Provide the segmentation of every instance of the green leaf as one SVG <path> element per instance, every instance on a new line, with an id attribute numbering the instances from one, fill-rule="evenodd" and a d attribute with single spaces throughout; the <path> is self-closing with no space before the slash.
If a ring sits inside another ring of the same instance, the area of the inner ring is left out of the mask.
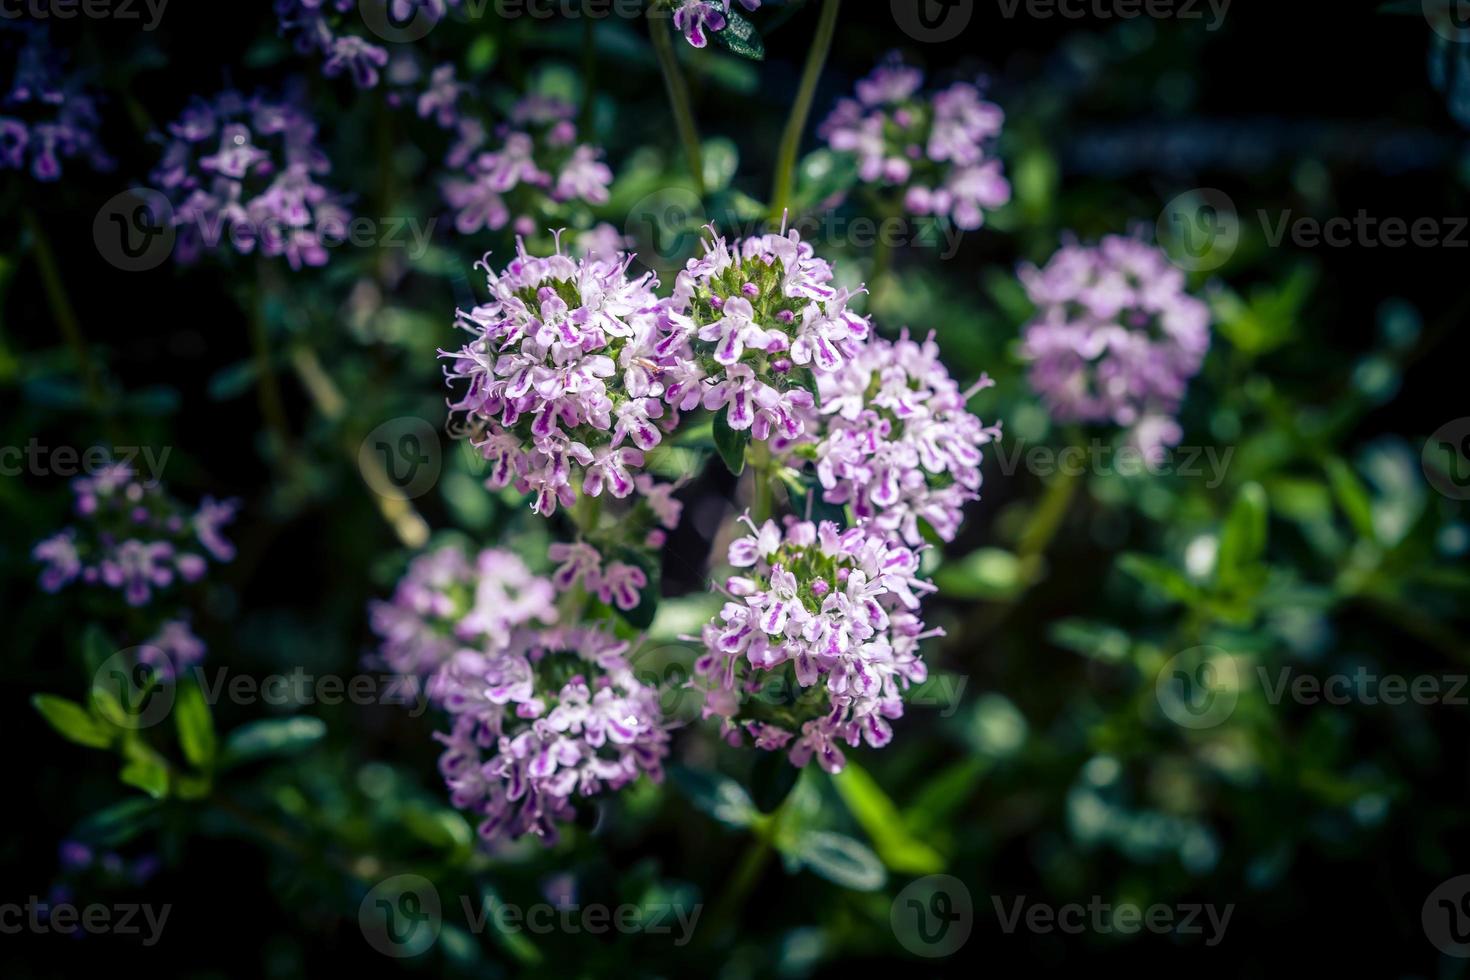
<path id="1" fill-rule="evenodd" d="M 94 813 L 82 820 L 74 830 L 74 836 L 83 841 L 105 847 L 115 847 L 125 843 L 155 824 L 159 805 L 154 799 L 130 797 Z"/>
<path id="2" fill-rule="evenodd" d="M 34 695 L 31 700 L 33 705 L 53 728 L 65 738 L 75 743 L 94 748 L 108 748 L 114 739 L 114 730 L 98 721 L 82 706 L 70 700 L 50 695 Z"/>
<path id="3" fill-rule="evenodd" d="M 981 548 L 959 560 L 942 566 L 936 574 L 936 582 L 942 591 L 956 599 L 978 599 L 1001 600 L 1012 598 L 1021 592 L 1026 584 L 1024 570 L 1020 559 L 1011 552 L 995 548 Z"/>
<path id="4" fill-rule="evenodd" d="M 121 781 L 143 791 L 156 800 L 168 795 L 170 770 L 167 762 L 159 753 L 140 741 L 133 741 L 125 744 L 125 764 L 120 774 Z"/>
<path id="5" fill-rule="evenodd" d="M 728 407 L 723 407 L 716 413 L 713 423 L 714 444 L 720 456 L 731 473 L 738 476 L 743 472 L 745 465 L 745 451 L 750 442 L 751 437 L 749 429 L 734 431 L 728 424 Z"/>
<path id="6" fill-rule="evenodd" d="M 869 848 L 849 836 L 825 831 L 810 831 L 798 837 L 788 848 L 786 853 L 822 877 L 843 887 L 858 891 L 877 891 L 886 884 L 886 874 L 883 864 Z"/>
<path id="7" fill-rule="evenodd" d="M 1360 537 L 1369 541 L 1377 541 L 1377 535 L 1374 523 L 1372 499 L 1367 489 L 1346 462 L 1337 457 L 1329 457 L 1324 464 L 1331 489 L 1339 505 Z"/>
<path id="8" fill-rule="evenodd" d="M 751 796 L 756 807 L 764 813 L 774 812 L 785 800 L 797 783 L 801 770 L 791 764 L 784 752 L 758 752 L 750 772 L 750 786 Z"/>
<path id="9" fill-rule="evenodd" d="M 712 35 L 715 40 L 736 54 L 754 61 L 765 60 L 765 50 L 763 40 L 751 20 L 731 9 L 726 15 L 727 21 L 726 27 Z"/>
<path id="10" fill-rule="evenodd" d="M 1216 580 L 1222 586 L 1228 588 L 1234 587 L 1252 578 L 1253 566 L 1257 566 L 1265 552 L 1268 530 L 1268 503 L 1266 493 L 1259 483 L 1250 482 L 1241 487 L 1222 530 L 1218 554 Z"/>
<path id="11" fill-rule="evenodd" d="M 320 719 L 308 716 L 298 716 L 289 718 L 269 719 L 248 723 L 232 731 L 226 739 L 220 762 L 222 769 L 265 757 L 292 755 L 309 749 L 326 734 L 326 726 Z"/>
<path id="12" fill-rule="evenodd" d="M 749 827 L 759 815 L 748 793 L 736 782 L 716 773 L 675 765 L 668 768 L 671 783 L 699 809 L 723 824 L 733 827 Z"/>
<path id="13" fill-rule="evenodd" d="M 214 760 L 217 750 L 217 739 L 210 707 L 206 701 L 202 690 L 196 682 L 191 681 L 178 686 L 174 708 L 175 718 L 181 745 L 185 758 L 196 767 L 203 769 L 208 767 Z"/>
<path id="14" fill-rule="evenodd" d="M 1196 604 L 1203 599 L 1198 589 L 1182 572 L 1160 559 L 1143 554 L 1129 553 L 1119 557 L 1118 566 L 1124 572 L 1165 597 L 1188 604 Z"/>
<path id="15" fill-rule="evenodd" d="M 1048 631 L 1049 640 L 1056 645 L 1090 658 L 1109 663 L 1120 663 L 1126 658 L 1132 647 L 1131 638 L 1123 630 L 1101 623 L 1073 618 L 1068 618 L 1052 624 Z"/>
<path id="16" fill-rule="evenodd" d="M 733 179 L 738 168 L 739 154 L 735 143 L 727 138 L 720 137 L 707 140 L 703 143 L 702 152 L 703 177 L 707 193 L 724 190 Z"/>
<path id="17" fill-rule="evenodd" d="M 873 778 L 860 767 L 849 761 L 843 771 L 832 777 L 835 786 L 852 814 L 873 842 L 882 861 L 891 871 L 924 875 L 942 871 L 945 865 L 944 858 L 929 845 L 909 834 L 898 808 Z"/>

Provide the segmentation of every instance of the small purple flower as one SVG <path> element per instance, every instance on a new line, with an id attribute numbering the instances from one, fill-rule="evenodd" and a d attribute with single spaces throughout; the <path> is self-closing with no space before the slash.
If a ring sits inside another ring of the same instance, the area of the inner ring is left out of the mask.
<path id="1" fill-rule="evenodd" d="M 674 11 L 674 26 L 683 33 L 689 44 L 696 48 L 705 48 L 709 42 L 706 29 L 717 32 L 723 30 L 727 23 L 726 8 L 710 0 L 687 0 Z"/>
<path id="2" fill-rule="evenodd" d="M 12 31 L 0 36 L 0 50 L 14 56 L 15 69 L 7 87 L 0 87 L 0 169 L 29 170 L 34 179 L 48 183 L 60 179 L 63 159 L 85 159 L 95 171 L 111 170 L 114 162 L 103 152 L 98 137 L 100 123 L 96 100 L 83 83 L 80 73 L 65 73 L 62 55 L 50 45 L 48 33 L 40 27 L 25 27 L 18 39 Z M 19 43 L 19 51 L 6 50 Z"/>
<path id="3" fill-rule="evenodd" d="M 465 644 L 492 651 L 507 643 L 516 630 L 536 622 L 551 623 L 555 616 L 555 589 L 549 580 L 532 574 L 521 559 L 506 550 L 488 549 L 471 559 L 459 546 L 448 545 L 415 558 L 388 602 L 374 602 L 370 608 L 370 626 L 382 641 L 375 661 L 404 676 L 426 677 Z"/>
<path id="4" fill-rule="evenodd" d="M 730 544 L 728 562 L 739 572 L 725 581 L 728 600 L 718 618 L 703 629 L 704 652 L 694 667 L 707 692 L 705 716 L 721 718 L 724 736 L 736 745 L 748 734 L 758 749 L 787 752 L 792 765 L 803 766 L 814 757 L 829 772 L 841 771 L 846 762 L 837 742 L 883 747 L 892 737 L 891 721 L 903 714 L 902 691 L 928 676 L 918 651 L 919 641 L 942 633 L 926 630 L 918 615 L 919 597 L 935 589 L 919 576 L 919 554 L 869 525 L 842 530 L 834 522 L 811 523 L 787 517 L 784 530 L 772 521 L 758 528 L 746 518 L 751 534 Z M 777 680 L 798 693 L 789 707 L 799 731 L 748 716 L 761 691 Z"/>
<path id="5" fill-rule="evenodd" d="M 559 839 L 559 826 L 574 817 L 573 800 L 620 789 L 643 775 L 659 782 L 668 748 L 657 693 L 637 680 L 627 661 L 628 645 L 600 629 L 553 627 L 515 632 L 505 647 L 488 654 L 464 648 L 440 667 L 428 684 L 429 697 L 453 717 L 452 730 L 435 736 L 446 747 L 439 764 L 454 804 L 478 817 L 480 838 L 491 844 L 532 834 L 548 845 Z"/>
<path id="6" fill-rule="evenodd" d="M 345 237 L 349 215 L 338 198 L 317 180 L 330 171 L 330 162 L 317 144 L 317 128 L 303 107 L 292 98 L 278 100 L 259 95 L 248 98 L 227 90 L 208 101 L 196 99 L 168 129 L 163 156 L 150 178 L 172 205 L 174 225 L 179 229 L 179 261 L 194 261 L 203 251 L 219 249 L 225 241 L 238 252 L 285 257 L 293 268 L 324 265 L 328 259 L 327 245 Z"/>
<path id="7" fill-rule="evenodd" d="M 227 562 L 234 554 L 234 546 L 222 536 L 222 526 L 235 514 L 236 502 L 207 498 L 191 522 L 183 506 L 167 495 L 158 481 L 142 482 L 126 464 L 111 463 L 72 481 L 77 522 L 34 546 L 32 557 L 43 564 L 39 583 L 45 591 L 54 592 L 75 581 L 119 589 L 130 606 L 151 604 L 156 592 L 171 587 L 179 578 L 188 583 L 200 580 L 207 573 L 208 561 L 193 549 L 202 542 L 212 558 Z"/>
<path id="8" fill-rule="evenodd" d="M 892 56 L 856 86 L 856 98 L 842 99 L 818 130 L 833 151 L 853 156 L 862 182 L 897 189 L 898 197 L 907 213 L 947 218 L 964 231 L 982 227 L 985 215 L 1011 200 L 1011 187 L 992 148 L 1005 120 L 1001 108 L 983 99 L 979 85 L 962 81 L 932 94 L 921 94 L 923 73 Z"/>
<path id="9" fill-rule="evenodd" d="M 1030 362 L 1029 381 L 1058 421 L 1108 422 L 1133 430 L 1133 440 L 1150 454 L 1177 441 L 1181 433 L 1174 419 L 1191 379 L 1200 370 L 1210 345 L 1211 314 L 1208 305 L 1187 292 L 1185 276 L 1159 249 L 1136 238 L 1109 235 L 1095 246 L 1065 244 L 1044 267 L 1023 266 L 1018 274 L 1038 312 L 1024 332 L 1022 353 Z"/>

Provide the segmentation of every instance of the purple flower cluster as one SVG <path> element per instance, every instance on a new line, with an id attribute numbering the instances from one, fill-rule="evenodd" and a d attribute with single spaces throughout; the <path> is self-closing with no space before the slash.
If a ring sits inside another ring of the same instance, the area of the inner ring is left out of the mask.
<path id="1" fill-rule="evenodd" d="M 501 549 L 486 549 L 471 557 L 457 545 L 446 545 L 414 558 L 390 600 L 373 602 L 369 611 L 371 628 L 382 639 L 378 654 L 382 665 L 402 676 L 424 679 L 466 645 L 485 650 L 503 641 L 515 630 L 538 622 L 550 625 L 555 619 L 555 592 L 549 580 L 533 574 L 519 557 Z"/>
<path id="2" fill-rule="evenodd" d="M 377 86 L 382 71 L 389 62 L 388 49 L 352 29 L 360 27 L 372 31 L 374 27 L 359 15 L 360 0 L 276 0 L 275 9 L 282 34 L 294 35 L 297 49 L 304 54 L 316 54 L 323 58 L 323 74 L 329 78 L 349 73 L 358 87 L 367 88 Z M 380 40 L 391 40 L 381 36 L 381 31 L 396 25 L 415 24 L 414 31 L 419 31 L 418 19 L 425 18 L 424 26 L 431 28 L 445 16 L 449 6 L 459 6 L 461 0 L 387 0 L 385 22 L 380 27 Z"/>
<path id="3" fill-rule="evenodd" d="M 1135 441 L 1148 453 L 1177 442 L 1181 434 L 1174 419 L 1191 378 L 1198 373 L 1209 348 L 1211 315 L 1207 304 L 1186 292 L 1186 277 L 1159 249 L 1133 237 L 1109 236 L 1096 245 L 1065 244 L 1043 267 L 1023 266 L 1019 276 L 1038 312 L 1024 333 L 1023 354 L 1031 363 L 1029 381 L 1059 421 L 1108 422 L 1132 429 Z"/>
<path id="4" fill-rule="evenodd" d="M 826 503 L 851 506 L 855 520 L 901 536 L 912 547 L 924 543 L 919 521 L 926 522 L 942 540 L 951 541 L 958 534 L 964 504 L 978 497 L 981 480 L 982 447 L 1000 438 L 999 425 L 987 426 L 967 410 L 968 399 L 993 383 L 984 375 L 972 388 L 962 391 L 939 359 L 939 349 L 932 337 L 921 343 L 909 339 L 906 330 L 896 343 L 875 336 L 839 372 L 819 377 L 821 422 L 810 427 L 819 435 L 811 452 Z"/>
<path id="5" fill-rule="evenodd" d="M 156 483 L 144 483 L 126 464 L 110 464 L 93 475 L 76 478 L 72 484 L 79 522 L 36 544 L 32 557 L 45 565 L 39 578 L 42 589 L 53 593 L 74 582 L 119 589 L 130 606 L 147 606 L 156 591 L 167 589 L 177 581 L 196 582 L 206 574 L 208 557 L 223 563 L 232 559 L 236 549 L 222 536 L 222 528 L 235 518 L 237 503 L 206 498 L 191 515 Z"/>
<path id="6" fill-rule="evenodd" d="M 919 576 L 919 554 L 868 525 L 842 530 L 829 521 L 816 524 L 787 517 L 784 531 L 771 520 L 758 528 L 747 519 L 751 533 L 730 544 L 728 559 L 737 572 L 724 583 L 730 597 L 717 620 L 706 626 L 701 637 L 705 650 L 694 667 L 707 688 L 705 714 L 722 718 L 724 735 L 735 745 L 749 737 L 757 748 L 768 751 L 786 750 L 793 765 L 803 766 L 814 756 L 823 769 L 836 773 L 846 764 L 839 742 L 882 747 L 893 737 L 890 722 L 903 714 L 902 692 L 928 675 L 918 651 L 919 641 L 942 632 L 926 630 L 918 614 L 919 597 L 934 588 Z"/>
<path id="7" fill-rule="evenodd" d="M 680 383 L 669 386 L 668 397 L 672 405 L 684 411 L 701 404 L 706 410 L 724 410 L 731 430 L 746 431 L 761 442 L 776 436 L 790 441 L 802 435 L 813 403 L 814 379 L 839 371 L 869 337 L 868 320 L 849 308 L 850 291 L 833 285 L 833 269 L 793 230 L 786 234 L 767 234 L 729 243 L 717 237 L 679 273 L 665 319 L 670 331 L 661 350 L 684 349 Z M 704 379 L 698 387 L 687 383 L 695 377 Z"/>
<path id="8" fill-rule="evenodd" d="M 224 537 L 223 528 L 235 518 L 238 503 L 206 497 L 192 514 L 155 483 L 142 482 L 125 464 L 112 464 L 72 482 L 78 522 L 33 546 L 32 557 L 43 565 L 39 583 L 46 592 L 57 592 L 75 582 L 119 590 L 130 607 L 151 607 L 159 616 L 155 630 L 136 651 L 137 660 L 172 676 L 202 661 L 206 645 L 194 634 L 187 616 L 154 601 L 178 582 L 195 583 L 205 576 L 209 559 L 228 563 L 235 555 L 234 545 Z"/>
<path id="9" fill-rule="evenodd" d="M 345 239 L 349 215 L 337 198 L 316 179 L 330 171 L 330 161 L 316 144 L 317 126 L 294 99 L 278 100 L 226 91 L 211 100 L 196 99 L 169 128 L 164 154 L 150 179 L 168 196 L 173 210 L 173 224 L 179 228 L 178 257 L 190 262 L 225 239 L 242 254 L 259 251 L 266 256 L 284 255 L 293 268 L 326 264 L 329 244 Z"/>
<path id="10" fill-rule="evenodd" d="M 447 746 L 440 763 L 455 805 L 472 811 L 481 819 L 480 834 L 491 842 L 532 833 L 549 843 L 556 839 L 557 824 L 572 817 L 572 798 L 620 788 L 645 773 L 658 780 L 667 745 L 657 693 L 637 680 L 626 659 L 628 645 L 598 628 L 557 626 L 556 594 L 582 581 L 606 586 L 612 598 L 619 590 L 615 563 L 603 569 L 599 554 L 589 546 L 575 545 L 553 550 L 552 557 L 564 563 L 552 580 L 532 574 L 517 556 L 499 549 L 482 550 L 473 560 L 458 546 L 446 546 L 416 558 L 389 601 L 372 605 L 371 625 L 382 641 L 377 660 L 401 673 L 427 679 L 426 694 L 453 719 L 452 731 L 435 736 Z"/>
<path id="11" fill-rule="evenodd" d="M 924 74 L 892 57 L 856 86 L 856 98 L 842 99 L 818 130 L 833 150 L 856 157 L 859 177 L 865 184 L 902 189 L 904 207 L 909 214 L 945 217 L 965 231 L 982 227 L 986 213 L 1010 201 L 1011 189 L 992 147 L 1005 119 L 1001 108 L 983 99 L 978 85 L 960 81 L 938 92 L 922 93 Z"/>
<path id="12" fill-rule="evenodd" d="M 674 27 L 683 33 L 689 44 L 696 48 L 702 48 L 708 45 L 708 32 L 719 32 L 727 26 L 731 7 L 731 0 L 683 0 L 674 11 Z M 762 0 L 739 0 L 748 11 L 754 11 L 760 8 Z"/>
<path id="13" fill-rule="evenodd" d="M 676 413 L 664 413 L 662 397 L 681 370 L 671 355 L 658 349 L 664 337 L 652 275 L 629 276 L 629 257 L 575 259 L 562 254 L 533 258 L 521 243 L 517 257 L 499 274 L 483 262 L 493 298 L 468 313 L 459 311 L 459 324 L 475 338 L 455 353 L 440 352 L 452 362 L 445 372 L 451 382 L 466 381 L 466 390 L 450 409 L 464 413 L 471 442 L 492 465 L 489 486 L 510 486 L 535 495 L 534 511 L 545 516 L 575 501 L 574 484 L 590 496 L 628 497 L 635 489 L 634 471 L 677 419 Z"/>
<path id="14" fill-rule="evenodd" d="M 515 630 L 500 649 L 490 652 L 462 648 L 432 679 L 427 693 L 455 718 L 451 732 L 437 736 L 446 747 L 439 762 L 454 804 L 483 818 L 478 831 L 487 843 L 531 833 L 549 845 L 558 838 L 558 825 L 574 817 L 572 799 L 620 789 L 644 774 L 661 781 L 668 740 L 656 690 L 638 681 L 626 658 L 629 644 L 594 626 Z"/>
<path id="15" fill-rule="evenodd" d="M 419 112 L 457 130 L 457 140 L 448 157 L 447 168 L 457 175 L 443 182 L 445 203 L 455 211 L 455 227 L 463 234 L 504 228 L 514 216 L 516 234 L 530 235 L 544 225 L 586 225 L 578 211 L 608 202 L 613 173 L 603 160 L 602 148 L 579 140 L 574 107 L 562 100 L 535 96 L 522 99 L 512 110 L 509 121 L 496 131 L 497 148 L 483 151 L 486 138 L 483 128 L 475 118 L 460 115 L 455 108 L 459 90 L 450 66 L 436 70 L 433 83 L 419 99 Z"/>
<path id="16" fill-rule="evenodd" d="M 0 104 L 0 169 L 28 170 L 37 181 L 54 181 L 60 178 L 63 159 L 84 158 L 96 171 L 110 170 L 112 162 L 98 143 L 99 118 L 95 99 L 88 93 L 77 76 L 64 73 L 59 54 L 52 49 L 43 29 L 27 30 L 20 50 L 6 53 L 14 56 L 14 69 Z"/>

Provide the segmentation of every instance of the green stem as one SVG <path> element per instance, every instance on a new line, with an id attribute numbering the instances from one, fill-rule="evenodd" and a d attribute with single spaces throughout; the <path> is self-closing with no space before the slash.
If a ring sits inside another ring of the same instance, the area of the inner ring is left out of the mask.
<path id="1" fill-rule="evenodd" d="M 773 516 L 774 507 L 772 481 L 773 463 L 768 445 L 762 442 L 752 442 L 747 448 L 747 460 L 752 472 L 753 486 L 751 512 L 751 518 L 758 526 Z"/>
<path id="2" fill-rule="evenodd" d="M 582 64 L 583 86 L 582 101 L 578 125 L 583 139 L 590 139 L 593 118 L 593 106 L 596 87 L 597 65 L 597 56 L 595 42 L 596 19 L 587 15 L 584 10 L 583 22 L 584 26 L 583 39 Z"/>
<path id="3" fill-rule="evenodd" d="M 711 916 L 712 927 L 709 933 L 711 939 L 718 941 L 759 880 L 774 850 L 791 798 L 789 794 L 769 817 L 753 826 L 753 839 L 728 880 L 728 884 L 716 904 Z"/>
<path id="4" fill-rule="evenodd" d="M 271 437 L 274 451 L 280 459 L 290 455 L 291 448 L 290 427 L 272 357 L 266 311 L 268 299 L 275 292 L 270 284 L 271 270 L 262 262 L 260 269 L 260 282 L 252 306 L 250 336 L 256 375 L 257 402 Z"/>
<path id="5" fill-rule="evenodd" d="M 881 291 L 886 286 L 892 262 L 893 252 L 893 240 L 886 232 L 891 218 L 902 217 L 902 208 L 898 201 L 885 199 L 879 202 L 878 209 L 883 217 L 874 247 L 871 270 L 866 285 L 868 293 L 867 308 L 869 314 L 877 310 Z"/>
<path id="6" fill-rule="evenodd" d="M 29 207 L 22 207 L 22 214 L 32 239 L 33 248 L 50 310 L 72 352 L 93 410 L 104 414 L 105 404 L 102 388 L 77 316 L 67 293 L 56 258 L 42 224 L 35 212 Z"/>
<path id="7" fill-rule="evenodd" d="M 650 36 L 663 76 L 667 93 L 696 191 L 702 199 L 705 193 L 701 145 L 687 86 L 679 65 L 668 27 L 654 12 L 654 8 L 650 7 L 648 17 Z"/>
<path id="8" fill-rule="evenodd" d="M 798 90 L 786 123 L 777 157 L 776 174 L 772 195 L 770 219 L 773 224 L 785 220 L 794 183 L 796 165 L 801 142 L 814 100 L 816 88 L 827 60 L 835 33 L 841 0 L 825 0 L 820 20 L 810 48 Z"/>

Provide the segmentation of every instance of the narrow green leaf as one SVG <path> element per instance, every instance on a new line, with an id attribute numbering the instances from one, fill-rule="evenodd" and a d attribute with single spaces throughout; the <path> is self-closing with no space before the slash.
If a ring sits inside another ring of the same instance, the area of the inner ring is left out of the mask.
<path id="1" fill-rule="evenodd" d="M 1199 591 L 1180 570 L 1157 558 L 1142 554 L 1131 553 L 1120 556 L 1117 566 L 1124 572 L 1165 597 L 1191 605 L 1199 602 L 1202 598 Z"/>
<path id="2" fill-rule="evenodd" d="M 98 721 L 80 705 L 67 699 L 50 695 L 34 695 L 31 702 L 52 728 L 65 738 L 75 743 L 94 748 L 108 748 L 114 739 L 114 730 Z"/>
<path id="3" fill-rule="evenodd" d="M 720 822 L 732 827 L 746 827 L 752 824 L 758 815 L 755 805 L 744 788 L 734 781 L 716 773 L 675 765 L 668 768 L 671 783 L 699 809 Z"/>
<path id="4" fill-rule="evenodd" d="M 945 868 L 944 858 L 929 845 L 910 835 L 898 808 L 881 787 L 865 770 L 849 760 L 844 770 L 831 778 L 849 810 L 873 842 L 882 861 L 892 871 L 922 875 L 935 873 Z"/>
<path id="5" fill-rule="evenodd" d="M 1267 540 L 1268 503 L 1265 491 L 1260 484 L 1252 482 L 1242 486 L 1226 520 L 1221 534 L 1217 564 L 1217 582 L 1224 587 L 1231 587 L 1251 577 L 1251 570 L 1264 556 Z"/>
<path id="6" fill-rule="evenodd" d="M 83 819 L 74 829 L 74 836 L 83 841 L 105 847 L 115 847 L 125 843 L 154 825 L 159 806 L 156 800 L 130 797 L 94 813 Z"/>
<path id="7" fill-rule="evenodd" d="M 745 452 L 751 437 L 749 429 L 738 431 L 731 429 L 728 422 L 728 407 L 721 407 L 713 420 L 713 434 L 715 446 L 720 456 L 731 473 L 738 476 L 743 472 L 745 465 Z"/>
<path id="8" fill-rule="evenodd" d="M 1348 464 L 1338 457 L 1331 457 L 1324 463 L 1330 486 L 1339 505 L 1360 537 L 1369 541 L 1377 541 L 1377 534 L 1373 519 L 1372 499 L 1368 491 Z"/>
<path id="9" fill-rule="evenodd" d="M 849 836 L 825 831 L 812 831 L 801 835 L 787 847 L 786 853 L 822 877 L 843 887 L 858 891 L 877 891 L 886 884 L 887 877 L 883 864 L 869 848 Z"/>
<path id="10" fill-rule="evenodd" d="M 178 686 L 174 710 L 181 746 L 186 759 L 195 766 L 202 769 L 207 768 L 214 760 L 217 749 L 217 739 L 210 707 L 206 701 L 202 690 L 196 682 L 190 681 Z"/>
<path id="11" fill-rule="evenodd" d="M 288 718 L 267 719 L 249 723 L 234 730 L 227 736 L 219 764 L 223 768 L 266 757 L 296 754 L 311 747 L 325 735 L 327 726 L 319 719 L 307 715 Z"/>

